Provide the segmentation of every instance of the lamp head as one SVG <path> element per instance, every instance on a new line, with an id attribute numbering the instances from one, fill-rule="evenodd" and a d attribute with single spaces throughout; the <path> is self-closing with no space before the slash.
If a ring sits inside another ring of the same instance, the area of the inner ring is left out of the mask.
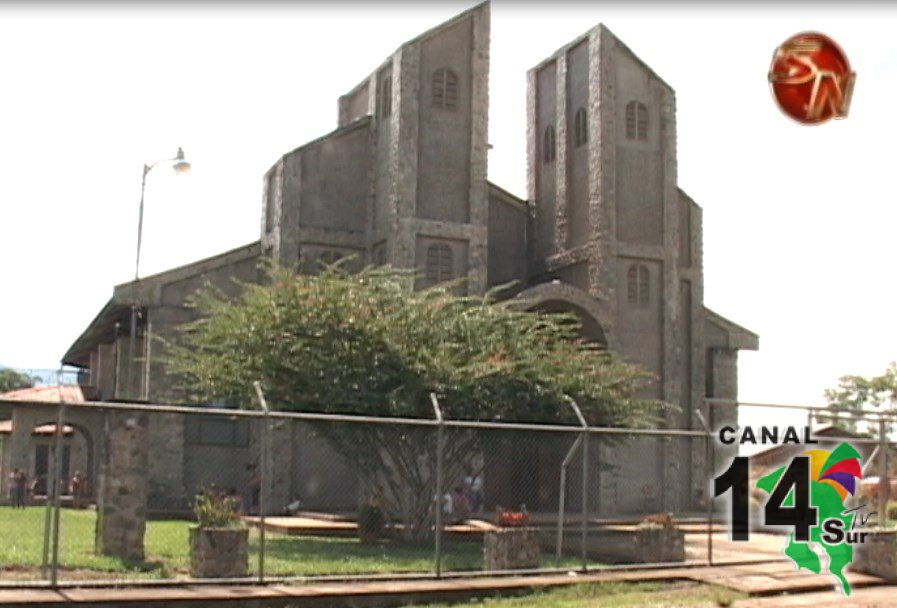
<path id="1" fill-rule="evenodd" d="M 185 155 L 182 148 L 179 146 L 176 156 L 173 160 L 174 160 L 173 168 L 176 174 L 179 175 L 185 174 L 190 172 L 191 168 L 191 163 L 185 159 Z"/>

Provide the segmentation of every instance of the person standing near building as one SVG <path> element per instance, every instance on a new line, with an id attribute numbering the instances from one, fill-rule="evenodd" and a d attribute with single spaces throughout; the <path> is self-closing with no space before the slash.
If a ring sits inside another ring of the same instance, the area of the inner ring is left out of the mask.
<path id="1" fill-rule="evenodd" d="M 27 484 L 27 476 L 23 470 L 16 468 L 11 475 L 11 485 L 10 483 L 12 503 L 15 508 L 25 508 L 25 495 Z"/>
<path id="2" fill-rule="evenodd" d="M 8 475 L 8 494 L 11 506 L 16 506 L 17 492 L 16 494 L 17 482 L 18 468 L 14 468 Z"/>

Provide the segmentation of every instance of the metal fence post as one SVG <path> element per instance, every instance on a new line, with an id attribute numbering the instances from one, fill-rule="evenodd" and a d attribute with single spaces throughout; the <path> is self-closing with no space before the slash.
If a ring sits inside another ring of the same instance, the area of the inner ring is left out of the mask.
<path id="1" fill-rule="evenodd" d="M 890 498 L 890 480 L 888 476 L 888 447 L 887 424 L 884 418 L 879 419 L 879 452 L 878 456 L 879 460 L 879 507 L 881 512 L 880 517 L 880 527 L 886 527 L 888 518 L 888 502 Z"/>
<path id="2" fill-rule="evenodd" d="M 45 507 L 44 522 L 41 569 L 41 576 L 45 579 L 49 578 L 51 544 L 53 517 L 51 495 L 52 479 L 49 472 L 56 470 L 56 450 L 54 444 L 54 449 L 49 452 L 48 473 L 46 482 L 45 493 Z M 60 414 L 57 410 L 57 422 Z"/>
<path id="3" fill-rule="evenodd" d="M 436 396 L 432 392 L 430 396 L 432 405 L 437 422 L 436 471 L 435 520 L 435 531 L 434 562 L 435 574 L 437 578 L 441 577 L 442 542 L 443 513 L 444 463 L 444 418 Z"/>
<path id="4" fill-rule="evenodd" d="M 707 401 L 709 422 L 704 417 L 700 410 L 696 410 L 696 416 L 706 432 L 705 443 L 705 459 L 708 465 L 708 472 L 712 478 L 715 473 L 715 453 L 712 445 L 714 404 Z M 713 565 L 713 498 L 710 494 L 709 487 L 705 487 L 707 504 L 706 511 L 707 545 L 707 559 L 708 565 Z"/>
<path id="5" fill-rule="evenodd" d="M 65 405 L 61 403 L 57 413 L 57 420 L 55 432 L 53 477 L 52 490 L 53 523 L 52 528 L 52 552 L 50 566 L 50 585 L 56 587 L 58 580 L 59 543 L 61 498 L 61 482 L 63 463 L 63 443 L 65 412 Z M 51 501 L 51 497 L 48 493 L 47 501 Z"/>
<path id="6" fill-rule="evenodd" d="M 562 550 L 566 504 L 566 491 L 567 469 L 576 451 L 582 443 L 582 435 L 579 435 L 571 446 L 561 464 L 561 472 L 559 494 L 558 517 L 558 525 L 556 547 L 556 560 L 560 562 L 562 555 Z"/>
<path id="7" fill-rule="evenodd" d="M 259 530 L 260 536 L 259 559 L 259 582 L 264 583 L 266 540 L 266 512 L 267 502 L 266 497 L 269 478 L 269 410 L 259 381 L 255 381 L 253 385 L 263 413 L 260 443 L 259 502 Z"/>
<path id="8" fill-rule="evenodd" d="M 567 401 L 573 410 L 579 422 L 583 429 L 581 437 L 582 441 L 582 493 L 581 516 L 581 549 L 582 569 L 585 573 L 588 569 L 587 556 L 588 505 L 589 450 L 589 427 L 578 405 L 573 399 L 568 397 Z"/>

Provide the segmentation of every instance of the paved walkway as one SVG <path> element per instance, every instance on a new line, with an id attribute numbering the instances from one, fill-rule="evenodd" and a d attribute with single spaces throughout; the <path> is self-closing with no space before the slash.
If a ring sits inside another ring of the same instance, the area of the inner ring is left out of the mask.
<path id="1" fill-rule="evenodd" d="M 737 608 L 795 608 L 799 607 L 828 608 L 880 608 L 897 606 L 897 586 L 878 586 L 853 590 L 851 597 L 845 597 L 838 593 L 831 592 L 802 594 L 789 596 L 780 596 L 758 599 L 751 599 L 736 602 L 733 606 Z"/>
<path id="2" fill-rule="evenodd" d="M 548 588 L 584 582 L 690 580 L 721 585 L 754 595 L 811 593 L 817 599 L 809 603 L 795 603 L 811 595 L 803 595 L 797 598 L 786 596 L 746 601 L 737 605 L 746 607 L 799 606 L 853 606 L 868 605 L 845 603 L 845 598 L 835 591 L 831 576 L 797 572 L 791 564 L 777 563 L 686 568 L 642 569 L 586 574 L 462 578 L 342 583 L 319 583 L 257 586 L 245 585 L 208 585 L 159 586 L 119 589 L 0 590 L 0 605 L 34 606 L 61 606 L 65 605 L 167 607 L 183 602 L 193 607 L 216 606 L 290 606 L 298 608 L 306 606 L 397 606 L 447 600 L 456 600 L 499 593 L 525 592 L 537 588 Z M 897 605 L 897 586 L 864 588 L 884 584 L 879 578 L 849 572 L 848 577 L 855 592 L 854 598 L 872 598 L 883 605 Z M 827 591 L 821 594 L 811 592 Z"/>

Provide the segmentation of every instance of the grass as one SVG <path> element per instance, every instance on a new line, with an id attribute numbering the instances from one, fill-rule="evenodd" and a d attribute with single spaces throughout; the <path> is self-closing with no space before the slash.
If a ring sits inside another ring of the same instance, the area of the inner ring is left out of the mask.
<path id="1" fill-rule="evenodd" d="M 617 608 L 643 606 L 663 606 L 669 608 L 679 606 L 729 606 L 737 600 L 748 596 L 725 588 L 688 582 L 663 583 L 647 582 L 608 582 L 577 585 L 521 596 L 480 600 L 465 604 L 431 604 L 421 608 L 440 608 L 472 606 L 479 608 Z"/>
<path id="2" fill-rule="evenodd" d="M 175 578 L 187 576 L 189 569 L 188 530 L 194 523 L 180 520 L 148 521 L 145 540 L 146 562 L 133 563 L 94 554 L 93 550 L 96 516 L 94 511 L 62 509 L 60 529 L 60 562 L 62 579 L 113 578 Z M 268 534 L 266 538 L 266 572 L 271 575 L 297 576 L 306 575 L 419 572 L 431 571 L 433 564 L 433 545 L 414 545 L 395 542 L 364 545 L 352 537 L 315 538 Z M 640 606 L 727 606 L 744 596 L 722 588 L 690 583 L 603 583 L 572 586 L 526 596 L 483 600 L 475 605 L 484 608 L 576 608 Z M 0 506 L 0 579 L 39 579 L 42 553 L 45 510 L 41 507 L 28 507 L 22 511 Z M 474 542 L 447 543 L 443 563 L 445 570 L 474 570 L 483 567 L 481 544 Z M 250 571 L 257 572 L 259 540 L 257 531 L 250 532 Z M 575 560 L 565 560 L 564 566 L 571 567 L 577 564 Z M 553 560 L 546 559 L 545 566 L 553 566 Z M 432 605 L 428 608 L 442 608 L 443 605 Z"/>
<path id="3" fill-rule="evenodd" d="M 412 544 L 393 542 L 364 545 L 354 538 L 333 537 L 325 538 L 291 536 L 269 533 L 266 537 L 266 573 L 272 575 L 296 575 L 427 572 L 433 569 L 433 548 L 431 544 Z M 148 521 L 145 539 L 146 561 L 141 563 L 129 563 L 119 559 L 96 555 L 93 550 L 96 518 L 95 512 L 88 510 L 61 509 L 59 566 L 67 570 L 77 570 L 82 577 L 97 578 L 102 572 L 109 576 L 146 577 L 167 578 L 187 575 L 189 568 L 188 530 L 194 523 L 180 520 Z M 45 511 L 43 507 L 29 507 L 23 510 L 0 506 L 0 578 L 7 578 L 15 572 L 34 573 L 41 566 Z M 472 542 L 447 543 L 443 565 L 446 570 L 466 570 L 482 568 L 481 544 Z M 259 541 L 257 530 L 250 531 L 250 571 L 257 572 Z"/>

